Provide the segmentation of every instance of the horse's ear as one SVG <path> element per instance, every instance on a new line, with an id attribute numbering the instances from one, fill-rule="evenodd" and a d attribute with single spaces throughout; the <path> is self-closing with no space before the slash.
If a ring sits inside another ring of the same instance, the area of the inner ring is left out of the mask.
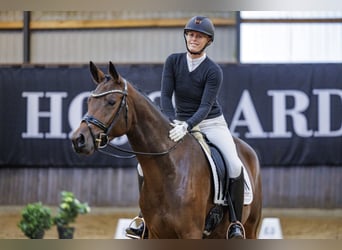
<path id="1" fill-rule="evenodd" d="M 90 62 L 90 69 L 92 76 L 93 79 L 96 84 L 97 84 L 103 81 L 105 77 L 105 75 L 91 60 Z"/>
<path id="2" fill-rule="evenodd" d="M 109 64 L 109 73 L 115 81 L 118 81 L 120 77 L 120 76 L 115 67 L 113 63 L 110 61 Z"/>

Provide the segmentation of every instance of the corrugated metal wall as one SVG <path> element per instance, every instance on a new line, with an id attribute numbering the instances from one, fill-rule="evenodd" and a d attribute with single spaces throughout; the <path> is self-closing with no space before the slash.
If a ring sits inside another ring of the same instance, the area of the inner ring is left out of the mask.
<path id="1" fill-rule="evenodd" d="M 0 63 L 7 63 L 9 64 L 14 63 L 12 64 L 22 63 L 23 59 L 23 36 L 22 32 L 18 31 L 1 31 L 0 34 Z"/>
<path id="2" fill-rule="evenodd" d="M 182 28 L 140 28 L 138 29 L 89 30 L 57 31 L 36 31 L 32 33 L 31 58 L 32 63 L 87 63 L 92 60 L 98 63 L 106 63 L 110 60 L 117 63 L 163 63 L 168 55 L 175 52 L 181 52 L 186 51 Z M 233 62 L 236 60 L 234 50 L 236 42 L 235 29 L 231 27 L 217 27 L 215 33 L 216 35 L 214 43 L 207 49 L 208 56 L 218 62 Z"/>
<path id="3" fill-rule="evenodd" d="M 111 60 L 117 63 L 163 63 L 168 55 L 174 52 L 185 51 L 183 35 L 183 26 L 179 27 L 165 28 L 158 27 L 102 29 L 70 29 L 58 30 L 54 29 L 44 30 L 32 30 L 31 37 L 31 63 L 43 64 L 56 63 L 64 64 L 73 63 L 88 63 L 89 59 L 102 64 Z M 31 15 L 31 21 L 67 21 L 73 20 L 77 21 L 98 20 L 117 20 L 172 19 L 183 18 L 187 19 L 194 15 L 206 15 L 212 18 L 225 18 L 234 20 L 235 12 L 212 12 L 208 13 L 194 12 L 164 12 L 126 11 L 118 12 L 114 11 L 100 12 L 56 11 L 33 11 Z M 219 26 L 216 30 L 216 38 L 214 44 L 209 47 L 208 55 L 218 62 L 235 62 L 236 31 L 234 26 Z M 23 37 L 21 30 L 0 30 L 0 63 L 23 63 Z M 10 22 L 23 22 L 22 12 L 0 11 L 0 21 Z"/>
<path id="4" fill-rule="evenodd" d="M 0 188 L 1 192 L 0 201 L 0 205 L 22 205 L 37 201 L 41 201 L 47 204 L 56 205 L 59 201 L 59 193 L 64 190 L 74 192 L 77 197 L 81 200 L 89 202 L 91 206 L 137 206 L 138 202 L 138 187 L 137 182 L 136 169 L 130 168 L 125 169 L 109 168 L 50 168 L 0 168 Z"/>
<path id="5" fill-rule="evenodd" d="M 18 63 L 22 63 L 23 59 L 23 35 L 22 31 L 18 30 L 0 30 L 0 63 L 7 63 L 9 64 L 14 63 L 14 64 Z M 23 22 L 23 16 L 22 11 L 0 11 L 0 22 Z"/>
<path id="6" fill-rule="evenodd" d="M 32 35 L 31 48 L 32 63 L 87 63 L 91 57 L 93 61 L 106 62 L 110 59 L 119 63 L 162 63 L 167 55 L 175 51 L 184 51 L 184 46 L 181 33 L 182 27 L 174 28 L 142 28 L 99 30 L 35 30 Z M 281 63 L 296 62 L 342 62 L 342 26 L 341 22 L 323 23 L 269 23 L 241 23 L 241 62 L 248 63 L 264 63 L 277 62 Z M 58 21 L 121 20 L 168 19 L 188 18 L 194 15 L 206 15 L 212 18 L 217 18 L 235 20 L 235 11 L 199 12 L 171 11 L 167 12 L 125 11 L 82 12 L 76 11 L 33 11 L 30 16 L 32 21 Z M 236 31 L 235 26 L 220 26 L 217 30 L 217 38 L 208 51 L 209 55 L 219 63 L 225 63 L 236 62 Z M 21 63 L 23 59 L 23 37 L 20 30 L 0 30 L 0 63 Z M 252 12 L 244 11 L 240 13 L 243 18 L 278 18 L 282 19 L 301 18 L 342 18 L 342 11 L 290 12 L 264 12 L 260 11 Z M 22 22 L 24 14 L 20 11 L 0 11 L 0 22 Z"/>
<path id="7" fill-rule="evenodd" d="M 319 167 L 299 167 L 275 168 L 263 168 L 262 171 L 263 195 L 264 207 L 293 208 L 302 207 L 325 208 L 342 208 L 342 194 L 341 196 L 342 184 L 341 180 L 342 172 L 342 168 L 325 166 Z"/>
<path id="8" fill-rule="evenodd" d="M 93 206 L 137 206 L 139 194 L 138 189 L 136 170 L 135 168 L 120 169 L 106 168 L 41 168 L 37 169 L 33 168 L 0 168 L 0 188 L 1 192 L 0 201 L 0 205 L 23 205 L 30 202 L 41 201 L 47 204 L 57 205 L 59 197 L 59 192 L 63 190 L 73 191 L 80 200 L 87 201 Z M 342 184 L 341 180 L 342 172 L 342 167 L 325 167 L 312 167 L 262 168 L 263 198 L 263 207 L 280 208 L 342 208 L 342 197 L 340 193 L 342 189 Z"/>
<path id="9" fill-rule="evenodd" d="M 163 19 L 167 18 L 171 19 L 178 18 L 189 18 L 196 15 L 210 16 L 212 18 L 235 18 L 235 12 L 233 11 L 180 11 L 166 11 L 126 10 L 119 11 L 111 10 L 106 11 L 32 11 L 32 21 L 43 20 L 47 21 L 56 20 L 54 21 L 63 20 L 112 20 L 149 19 Z M 12 13 L 6 12 L 2 12 L 6 15 L 13 16 L 13 11 Z"/>

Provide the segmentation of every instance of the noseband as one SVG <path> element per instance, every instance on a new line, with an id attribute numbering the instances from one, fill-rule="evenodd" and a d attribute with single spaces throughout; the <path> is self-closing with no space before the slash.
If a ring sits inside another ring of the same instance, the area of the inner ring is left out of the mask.
<path id="1" fill-rule="evenodd" d="M 113 118 L 111 122 L 107 127 L 107 125 L 96 118 L 92 116 L 87 114 L 83 117 L 82 122 L 86 122 L 90 131 L 90 133 L 93 139 L 94 144 L 96 149 L 101 148 L 103 148 L 107 146 L 109 142 L 108 132 L 113 128 L 123 108 L 125 107 L 126 112 L 125 113 L 125 117 L 126 125 L 127 127 L 128 107 L 126 99 L 126 98 L 128 94 L 127 89 L 127 81 L 123 78 L 122 78 L 124 82 L 124 90 L 111 90 L 97 94 L 93 93 L 89 96 L 92 97 L 97 98 L 105 96 L 109 94 L 117 93 L 123 95 L 118 111 Z M 99 134 L 100 135 L 96 138 L 90 126 L 90 124 L 92 124 L 97 127 L 101 129 L 103 132 Z M 106 79 L 109 79 L 109 76 L 106 76 Z"/>

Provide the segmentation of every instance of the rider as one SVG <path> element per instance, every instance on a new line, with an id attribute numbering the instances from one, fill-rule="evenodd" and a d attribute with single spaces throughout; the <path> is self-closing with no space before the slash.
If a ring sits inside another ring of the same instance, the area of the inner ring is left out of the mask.
<path id="1" fill-rule="evenodd" d="M 184 29 L 184 36 L 187 52 L 171 54 L 166 60 L 163 70 L 161 92 L 161 107 L 163 111 L 170 119 L 173 127 L 169 132 L 170 139 L 176 142 L 180 140 L 197 125 L 210 141 L 218 147 L 224 155 L 224 159 L 229 171 L 230 180 L 229 185 L 229 191 L 233 207 L 232 212 L 236 216 L 229 216 L 237 219 L 232 221 L 228 233 L 228 238 L 244 238 L 244 229 L 241 222 L 244 194 L 243 164 L 238 156 L 235 144 L 222 112 L 222 108 L 218 102 L 218 94 L 222 83 L 223 75 L 221 68 L 207 56 L 205 50 L 214 40 L 214 26 L 209 18 L 201 16 L 194 16 L 189 20 Z M 138 234 L 142 232 L 142 226 L 136 229 L 132 228 L 127 229 L 130 233 L 134 233 Z M 175 108 L 173 107 L 172 100 L 173 93 L 175 97 Z"/>

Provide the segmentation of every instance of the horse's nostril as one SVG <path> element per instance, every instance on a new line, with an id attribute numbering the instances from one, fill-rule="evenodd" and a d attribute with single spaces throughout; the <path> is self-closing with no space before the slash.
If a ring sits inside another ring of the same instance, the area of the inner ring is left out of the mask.
<path id="1" fill-rule="evenodd" d="M 73 145 L 76 152 L 80 152 L 81 149 L 85 147 L 85 136 L 83 134 L 79 134 L 79 136 L 73 140 Z"/>
<path id="2" fill-rule="evenodd" d="M 80 134 L 78 138 L 77 137 L 77 142 L 79 146 L 84 146 L 85 144 L 85 138 L 83 134 Z"/>

